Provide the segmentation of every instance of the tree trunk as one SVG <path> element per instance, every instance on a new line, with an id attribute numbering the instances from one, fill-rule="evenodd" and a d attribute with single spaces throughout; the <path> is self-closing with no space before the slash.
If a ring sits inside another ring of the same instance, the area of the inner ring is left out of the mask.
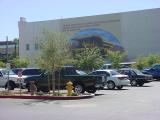
<path id="1" fill-rule="evenodd" d="M 50 76 L 48 72 L 48 84 L 49 96 L 50 94 L 50 85 L 51 87 L 50 82 Z"/>
<path id="2" fill-rule="evenodd" d="M 55 71 L 53 69 L 52 76 L 52 85 L 53 95 L 55 95 Z"/>
<path id="3" fill-rule="evenodd" d="M 60 93 L 60 70 L 58 70 L 58 93 Z"/>

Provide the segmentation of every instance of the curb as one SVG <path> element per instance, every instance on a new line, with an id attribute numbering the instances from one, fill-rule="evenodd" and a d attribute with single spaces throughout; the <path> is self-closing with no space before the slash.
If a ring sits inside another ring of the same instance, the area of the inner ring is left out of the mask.
<path id="1" fill-rule="evenodd" d="M 86 99 L 91 98 L 95 96 L 96 95 L 91 94 L 93 95 L 76 96 L 0 96 L 0 98 L 4 98 L 19 99 L 36 99 L 51 100 L 71 100 Z"/>

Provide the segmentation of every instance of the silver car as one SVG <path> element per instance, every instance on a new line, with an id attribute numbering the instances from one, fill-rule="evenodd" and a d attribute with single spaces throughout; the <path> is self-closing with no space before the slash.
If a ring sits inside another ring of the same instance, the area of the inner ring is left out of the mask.
<path id="1" fill-rule="evenodd" d="M 116 88 L 115 87 L 118 89 L 122 89 L 124 85 L 125 86 L 126 86 L 130 84 L 130 80 L 129 80 L 127 75 L 124 75 L 119 73 L 114 70 L 108 69 L 104 69 L 106 70 L 98 70 L 94 71 L 91 73 L 89 74 L 96 75 L 101 75 L 105 76 L 106 81 L 104 86 L 108 87 L 107 88 L 112 90 Z"/>

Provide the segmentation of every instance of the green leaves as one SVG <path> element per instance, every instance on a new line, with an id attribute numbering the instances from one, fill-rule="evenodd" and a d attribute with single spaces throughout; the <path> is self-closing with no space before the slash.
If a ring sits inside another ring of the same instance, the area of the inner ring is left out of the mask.
<path id="1" fill-rule="evenodd" d="M 41 51 L 39 57 L 38 55 L 38 59 L 36 60 L 39 66 L 46 69 L 51 72 L 51 71 L 55 70 L 60 67 L 64 65 L 70 61 L 71 58 L 72 60 L 71 54 L 69 50 L 69 45 L 68 40 L 63 34 L 58 32 L 44 31 L 44 35 L 42 40 L 40 44 Z"/>
<path id="2" fill-rule="evenodd" d="M 77 62 L 76 61 L 76 66 L 81 69 L 88 71 L 99 68 L 104 62 L 104 60 L 102 56 L 101 57 L 100 49 L 96 47 L 92 47 L 84 46 L 85 47 L 77 50 L 76 49 L 75 59 Z"/>
<path id="3" fill-rule="evenodd" d="M 4 68 L 5 66 L 5 62 L 4 64 L 1 60 L 0 63 L 0 68 Z"/>
<path id="4" fill-rule="evenodd" d="M 118 63 L 122 62 L 122 61 L 126 55 L 126 53 L 119 51 L 111 51 L 107 50 L 107 54 L 106 52 L 107 56 L 107 57 L 111 62 L 112 60 L 112 67 L 117 69 L 120 68 L 120 64 Z"/>
<path id="5" fill-rule="evenodd" d="M 140 70 L 145 69 L 143 68 L 149 67 L 156 63 L 160 63 L 160 56 L 156 54 L 151 54 L 147 56 L 142 56 L 137 58 L 136 60 L 136 64 L 133 66 Z"/>
<path id="6" fill-rule="evenodd" d="M 12 62 L 12 63 L 15 68 L 20 68 L 27 67 L 29 64 L 29 60 L 26 58 L 21 59 L 23 58 L 20 59 L 19 57 L 16 58 L 14 58 Z"/>

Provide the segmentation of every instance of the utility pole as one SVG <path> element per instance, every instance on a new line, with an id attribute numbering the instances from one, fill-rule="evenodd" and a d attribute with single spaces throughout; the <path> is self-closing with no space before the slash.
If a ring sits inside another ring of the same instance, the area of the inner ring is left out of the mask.
<path id="1" fill-rule="evenodd" d="M 8 36 L 6 36 L 6 66 L 8 75 L 7 80 L 8 80 L 7 84 L 8 92 L 9 93 L 10 86 L 9 83 L 9 75 L 10 65 L 8 55 Z"/>
<path id="2" fill-rule="evenodd" d="M 8 36 L 6 36 L 6 63 L 8 63 Z"/>

